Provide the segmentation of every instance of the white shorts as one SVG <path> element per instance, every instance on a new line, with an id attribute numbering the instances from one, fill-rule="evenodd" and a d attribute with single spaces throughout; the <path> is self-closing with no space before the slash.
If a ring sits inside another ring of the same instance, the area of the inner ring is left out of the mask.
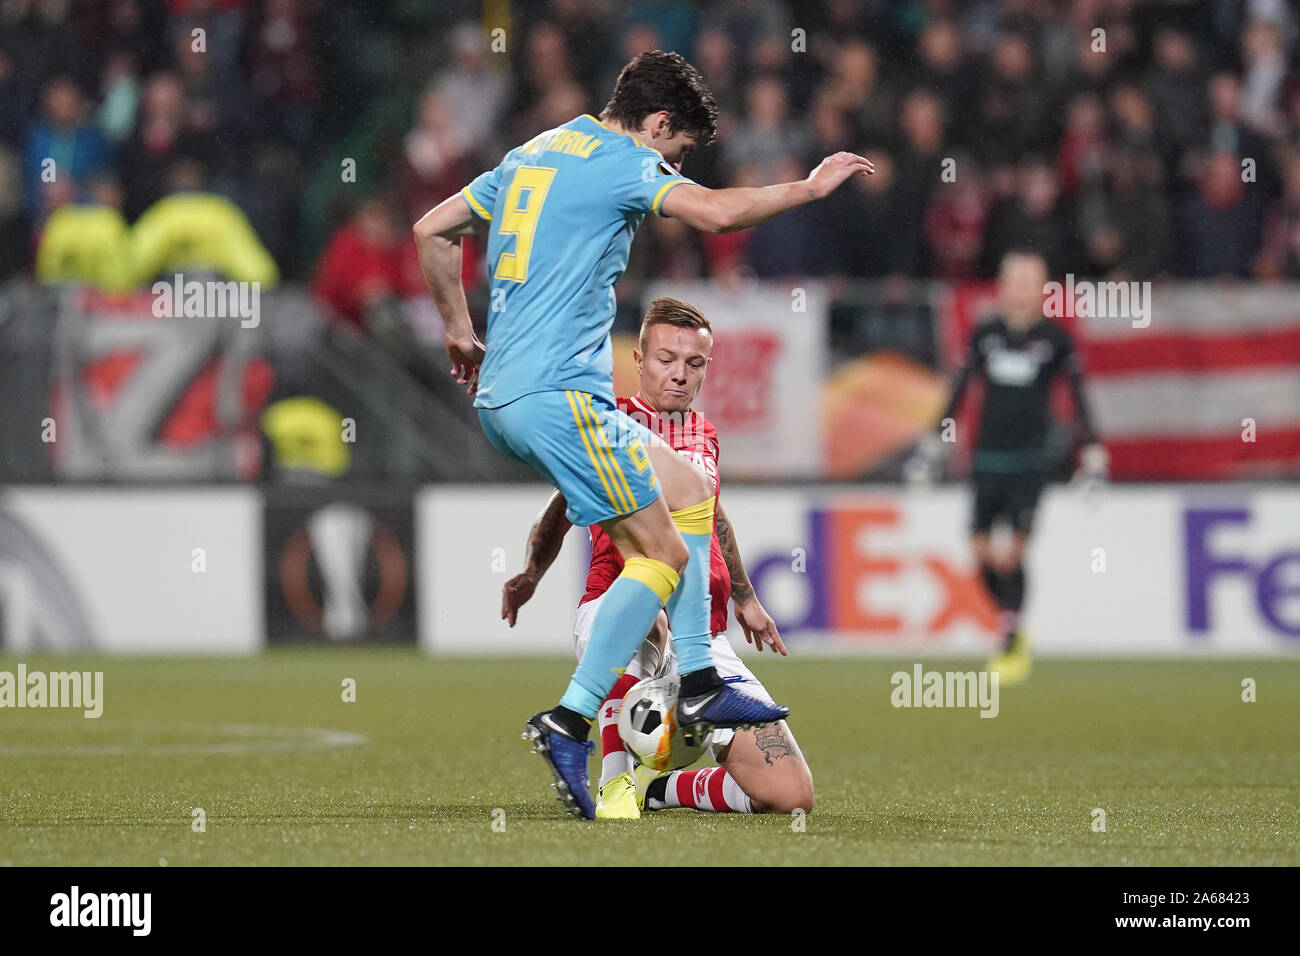
<path id="1" fill-rule="evenodd" d="M 714 665 L 720 677 L 733 679 L 745 692 L 774 706 L 775 702 L 767 690 L 737 654 L 724 631 L 713 636 L 711 647 Z M 652 643 L 643 640 L 626 672 L 640 679 L 659 677 L 677 673 L 677 663 L 672 644 L 670 630 L 668 642 L 662 657 Z M 589 642 L 593 622 L 600 604 L 605 599 L 602 595 L 580 605 L 575 615 L 573 635 L 576 655 L 580 660 Z M 731 741 L 735 731 L 729 729 L 717 729 L 712 732 L 709 750 L 714 759 Z"/>

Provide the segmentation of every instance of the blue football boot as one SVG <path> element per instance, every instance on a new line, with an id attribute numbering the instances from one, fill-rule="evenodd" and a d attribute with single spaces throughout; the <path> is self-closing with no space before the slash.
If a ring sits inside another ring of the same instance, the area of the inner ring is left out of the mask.
<path id="1" fill-rule="evenodd" d="M 712 729 L 719 728 L 739 729 L 783 720 L 790 713 L 787 707 L 768 703 L 733 686 L 735 680 L 730 680 L 697 695 L 679 698 L 676 713 L 678 725 L 686 742 L 693 746 L 704 740 Z"/>
<path id="2" fill-rule="evenodd" d="M 595 806 L 591 795 L 587 767 L 587 758 L 594 748 L 594 741 L 578 741 L 564 733 L 549 717 L 550 711 L 542 711 L 532 716 L 526 724 L 523 738 L 532 741 L 532 749 L 546 760 L 555 778 L 553 785 L 560 803 L 570 814 L 581 819 L 592 820 L 595 816 Z"/>

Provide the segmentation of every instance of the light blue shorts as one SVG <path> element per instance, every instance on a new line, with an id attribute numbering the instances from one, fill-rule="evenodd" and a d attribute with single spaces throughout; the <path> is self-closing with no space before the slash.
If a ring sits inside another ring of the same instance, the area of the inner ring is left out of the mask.
<path id="1" fill-rule="evenodd" d="M 567 501 L 567 517 L 574 525 L 587 527 L 608 519 L 630 514 L 651 504 L 662 493 L 647 452 L 653 437 L 647 428 L 601 398 L 582 391 L 543 391 L 532 393 L 497 408 L 479 408 L 479 417 L 486 436 L 500 452 L 534 467 L 564 495 Z"/>

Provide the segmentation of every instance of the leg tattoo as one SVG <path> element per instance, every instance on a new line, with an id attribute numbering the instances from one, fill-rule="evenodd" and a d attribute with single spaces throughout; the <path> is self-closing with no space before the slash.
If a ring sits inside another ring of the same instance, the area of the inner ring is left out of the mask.
<path id="1" fill-rule="evenodd" d="M 761 726 L 755 729 L 755 741 L 762 754 L 767 765 L 774 765 L 775 761 L 792 754 L 793 750 L 782 729 L 779 724 L 770 724 Z"/>

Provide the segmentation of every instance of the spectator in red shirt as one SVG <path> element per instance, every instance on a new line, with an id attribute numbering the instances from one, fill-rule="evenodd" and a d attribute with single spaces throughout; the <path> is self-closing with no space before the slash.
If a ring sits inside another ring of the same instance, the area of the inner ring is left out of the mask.
<path id="1" fill-rule="evenodd" d="M 376 303 L 386 298 L 400 295 L 403 289 L 401 270 L 401 250 L 392 210 L 384 200 L 377 198 L 366 199 L 349 220 L 334 232 L 315 271 L 311 286 L 313 295 L 325 305 L 334 319 L 363 331 L 367 328 L 366 313 Z"/>

